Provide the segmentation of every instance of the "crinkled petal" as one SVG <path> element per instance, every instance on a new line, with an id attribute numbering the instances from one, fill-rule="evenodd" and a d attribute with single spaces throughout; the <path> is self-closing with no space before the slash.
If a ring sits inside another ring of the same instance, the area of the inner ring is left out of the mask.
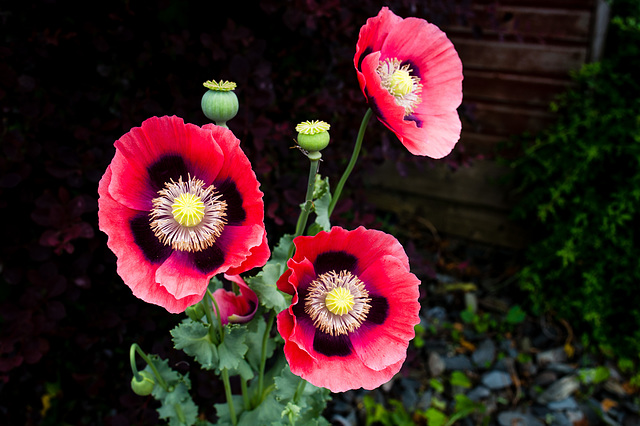
<path id="1" fill-rule="evenodd" d="M 213 294 L 216 303 L 220 310 L 221 321 L 223 325 L 230 323 L 245 323 L 251 320 L 257 311 L 258 303 L 257 295 L 250 289 L 239 275 L 230 275 L 224 274 L 225 278 L 237 284 L 241 294 L 235 294 L 234 292 L 221 289 L 216 290 Z"/>
<path id="2" fill-rule="evenodd" d="M 359 273 L 365 270 L 383 255 L 393 255 L 402 262 L 405 268 L 409 271 L 409 260 L 401 244 L 392 236 L 381 231 L 367 229 L 361 226 L 351 232 L 339 227 L 333 227 L 329 232 L 323 231 L 312 237 L 305 236 L 297 237 L 294 242 L 296 249 L 294 260 L 300 261 L 303 255 L 314 264 L 319 254 L 329 252 L 342 252 L 357 258 L 357 265 L 354 272 Z M 336 265 L 337 269 L 345 265 Z M 364 246 L 368 250 L 363 250 Z M 335 261 L 335 257 L 330 260 Z"/>
<path id="3" fill-rule="evenodd" d="M 218 174 L 222 163 L 223 153 L 210 132 L 192 124 L 185 124 L 181 117 L 151 117 L 144 121 L 141 126 L 132 129 L 115 143 L 116 152 L 111 165 L 114 173 L 109 189 L 111 196 L 119 202 L 131 208 L 141 210 L 151 210 L 151 201 L 170 179 L 177 180 L 181 177 L 185 180 L 190 175 L 210 184 Z"/>
<path id="4" fill-rule="evenodd" d="M 354 57 L 354 65 L 358 74 L 358 78 L 363 94 L 365 91 L 366 80 L 361 72 L 362 63 L 366 56 L 374 52 L 378 52 L 382 47 L 384 41 L 393 28 L 403 20 L 385 7 L 383 7 L 376 17 L 369 18 L 364 26 L 360 30 L 358 41 L 356 45 L 356 53 Z"/>
<path id="5" fill-rule="evenodd" d="M 117 271 L 124 281 L 130 288 L 135 296 L 147 302 L 163 306 L 170 312 L 174 313 L 183 312 L 187 307 L 200 301 L 202 297 L 201 295 L 190 295 L 180 298 L 170 293 L 155 280 L 157 270 L 161 263 L 152 263 L 143 253 L 135 242 L 130 226 L 125 226 L 140 213 L 128 208 L 115 201 L 108 192 L 109 183 L 112 177 L 112 172 L 109 166 L 99 184 L 99 228 L 108 235 L 108 245 L 117 257 Z"/>
<path id="6" fill-rule="evenodd" d="M 200 272 L 195 269 L 191 258 L 187 252 L 174 251 L 170 257 L 156 270 L 155 281 L 159 283 L 171 294 L 177 298 L 181 298 L 189 296 L 199 296 L 200 300 L 204 295 L 209 281 L 213 274 L 204 273 Z"/>
<path id="7" fill-rule="evenodd" d="M 294 342 L 285 340 L 284 348 L 285 356 L 290 362 L 290 368 L 292 372 L 316 386 L 328 388 L 333 392 L 341 392 L 361 388 L 372 390 L 389 381 L 401 369 L 404 359 L 379 371 L 371 369 L 362 363 L 358 357 L 354 355 L 343 357 L 337 363 L 334 357 L 328 357 L 316 354 L 315 358 L 311 356 Z M 279 323 L 284 321 L 280 316 L 286 316 L 281 313 L 278 317 Z"/>
<path id="8" fill-rule="evenodd" d="M 424 108 L 425 113 L 430 112 L 435 114 L 456 109 L 462 101 L 462 64 L 452 43 L 438 27 L 419 18 L 407 18 L 394 27 L 383 43 L 380 60 L 395 58 L 404 62 L 408 61 L 412 70 L 412 74 L 420 78 L 422 87 L 420 95 L 422 101 L 418 105 Z"/>
<path id="9" fill-rule="evenodd" d="M 419 280 L 411 273 L 407 271 L 402 263 L 396 258 L 392 256 L 385 256 L 371 265 L 359 278 L 366 283 L 367 289 L 386 298 L 389 307 L 386 321 L 382 324 L 374 324 L 370 322 L 366 322 L 357 330 L 351 334 L 351 342 L 357 354 L 364 364 L 375 370 L 381 370 L 406 358 L 406 353 L 409 342 L 415 335 L 414 328 L 420 321 L 418 314 L 420 309 L 419 299 Z"/>

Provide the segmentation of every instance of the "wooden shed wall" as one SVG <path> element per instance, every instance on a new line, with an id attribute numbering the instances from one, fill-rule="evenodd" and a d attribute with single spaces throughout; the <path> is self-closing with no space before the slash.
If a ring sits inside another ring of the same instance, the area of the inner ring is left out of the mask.
<path id="1" fill-rule="evenodd" d="M 549 109 L 550 102 L 570 85 L 569 71 L 577 70 L 586 62 L 596 57 L 602 32 L 603 13 L 602 0 L 475 0 L 464 25 L 452 25 L 443 28 L 456 47 L 462 61 L 464 70 L 463 93 L 463 130 L 459 144 L 464 146 L 465 152 L 486 158 L 454 172 L 441 165 L 432 168 L 411 171 L 407 179 L 400 178 L 391 164 L 383 165 L 371 182 L 371 197 L 381 209 L 394 211 L 404 220 L 426 218 L 438 231 L 503 246 L 520 247 L 526 242 L 526 231 L 508 220 L 511 203 L 508 196 L 509 189 L 495 184 L 505 172 L 492 160 L 499 142 L 526 131 L 536 133 L 552 122 L 553 116 Z"/>

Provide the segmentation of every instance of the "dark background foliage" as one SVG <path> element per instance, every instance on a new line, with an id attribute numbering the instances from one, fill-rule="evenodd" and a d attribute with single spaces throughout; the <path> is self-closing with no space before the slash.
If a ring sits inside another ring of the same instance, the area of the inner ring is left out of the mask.
<path id="1" fill-rule="evenodd" d="M 585 345 L 594 349 L 600 345 L 607 351 L 637 360 L 640 349 L 640 294 L 637 290 L 640 277 L 640 144 L 640 87 L 637 77 L 640 73 L 640 4 L 636 1 L 621 0 L 613 3 L 613 23 L 611 27 L 605 56 L 601 62 L 585 65 L 582 70 L 574 75 L 575 86 L 561 97 L 552 107 L 558 112 L 557 122 L 535 138 L 524 138 L 524 154 L 512 164 L 522 199 L 514 212 L 531 230 L 533 237 L 526 254 L 526 266 L 521 273 L 521 285 L 530 295 L 536 313 L 551 312 L 570 321 L 582 334 Z"/>
<path id="2" fill-rule="evenodd" d="M 177 115 L 196 125 L 207 122 L 199 107 L 205 79 L 235 80 L 241 105 L 239 115 L 229 123 L 249 157 L 265 193 L 266 220 L 271 240 L 293 227 L 303 195 L 306 166 L 299 152 L 291 148 L 295 124 L 306 119 L 321 119 L 332 123 L 332 142 L 325 155 L 320 172 L 336 181 L 347 159 L 365 108 L 352 64 L 359 28 L 380 10 L 382 1 L 365 0 L 347 5 L 339 0 L 307 1 L 192 2 L 165 0 L 150 2 L 116 1 L 86 3 L 51 1 L 6 3 L 0 13 L 0 103 L 2 107 L 0 173 L 0 234 L 0 424 L 153 424 L 156 410 L 129 390 L 128 348 L 132 341 L 188 370 L 188 362 L 169 350 L 168 330 L 179 319 L 160 308 L 137 301 L 115 273 L 115 258 L 106 246 L 106 237 L 97 228 L 97 185 L 114 152 L 113 141 L 151 115 Z M 371 123 L 361 169 L 386 157 L 396 160 L 399 169 L 412 159 L 378 122 Z M 386 2 L 399 16 L 419 16 L 437 24 L 459 14 L 453 2 L 401 0 Z M 350 190 L 336 209 L 338 224 L 376 226 L 376 217 L 358 190 Z M 221 396 L 216 382 L 194 379 L 196 400 L 214 401 Z M 460 154 L 453 154 L 449 161 L 456 163 Z M 357 174 L 352 187 L 359 187 Z"/>

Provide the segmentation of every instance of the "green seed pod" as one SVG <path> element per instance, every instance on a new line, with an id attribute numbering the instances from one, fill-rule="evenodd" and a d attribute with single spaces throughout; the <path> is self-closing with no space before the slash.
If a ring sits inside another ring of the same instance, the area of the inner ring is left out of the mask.
<path id="1" fill-rule="evenodd" d="M 330 136 L 328 131 L 330 127 L 329 123 L 317 120 L 312 121 L 306 121 L 301 123 L 296 126 L 296 130 L 298 131 L 297 142 L 301 148 L 310 153 L 320 151 L 328 146 L 330 140 Z"/>
<path id="2" fill-rule="evenodd" d="M 134 393 L 141 396 L 146 396 L 151 394 L 155 385 L 155 377 L 148 371 L 144 370 L 139 373 L 141 377 L 140 380 L 137 380 L 135 374 L 131 381 L 131 387 Z"/>
<path id="3" fill-rule="evenodd" d="M 226 81 L 225 82 L 212 80 L 202 84 L 209 89 L 203 96 L 201 102 L 201 107 L 206 117 L 215 122 L 218 126 L 227 127 L 225 123 L 237 115 L 239 104 L 237 96 L 233 91 L 236 87 L 235 83 Z"/>

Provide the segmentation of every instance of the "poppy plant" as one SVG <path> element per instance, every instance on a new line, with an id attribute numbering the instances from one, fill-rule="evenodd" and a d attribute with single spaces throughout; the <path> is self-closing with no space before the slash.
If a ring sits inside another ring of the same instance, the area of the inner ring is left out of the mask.
<path id="1" fill-rule="evenodd" d="M 149 118 L 115 142 L 115 155 L 99 184 L 99 228 L 108 235 L 108 245 L 117 257 L 117 271 L 134 295 L 145 301 L 162 306 L 172 313 L 182 312 L 189 306 L 201 300 L 211 277 L 219 273 L 237 274 L 265 264 L 270 254 L 266 239 L 262 193 L 249 161 L 239 146 L 239 141 L 230 130 L 210 124 L 203 127 L 187 124 L 179 117 L 165 117 Z"/>
<path id="2" fill-rule="evenodd" d="M 441 158 L 450 153 L 460 137 L 461 125 L 457 110 L 462 100 L 462 64 L 452 43 L 439 28 L 422 19 L 412 17 L 404 19 L 399 17 L 384 6 L 377 16 L 369 19 L 360 31 L 354 58 L 354 64 L 361 89 L 370 107 L 380 121 L 396 134 L 405 147 L 413 154 Z"/>
<path id="3" fill-rule="evenodd" d="M 220 317 L 222 325 L 230 323 L 245 323 L 251 320 L 254 316 L 258 307 L 258 298 L 254 291 L 250 289 L 243 279 L 238 275 L 230 275 L 224 274 L 225 278 L 237 285 L 240 293 L 238 294 L 232 291 L 228 291 L 224 289 L 218 289 L 213 294 L 216 304 L 220 310 Z M 214 312 L 216 310 L 214 305 Z"/>
<path id="4" fill-rule="evenodd" d="M 401 369 L 409 342 L 414 336 L 414 327 L 419 321 L 419 280 L 409 270 L 409 261 L 400 243 L 392 236 L 383 232 L 360 227 L 353 231 L 334 226 L 330 232 L 321 232 L 315 236 L 299 236 L 294 241 L 296 252 L 288 262 L 288 269 L 277 282 L 278 289 L 293 295 L 291 306 L 277 315 L 277 329 L 285 341 L 284 352 L 292 372 L 313 384 L 337 392 L 358 388 L 373 389 L 391 379 Z"/>

